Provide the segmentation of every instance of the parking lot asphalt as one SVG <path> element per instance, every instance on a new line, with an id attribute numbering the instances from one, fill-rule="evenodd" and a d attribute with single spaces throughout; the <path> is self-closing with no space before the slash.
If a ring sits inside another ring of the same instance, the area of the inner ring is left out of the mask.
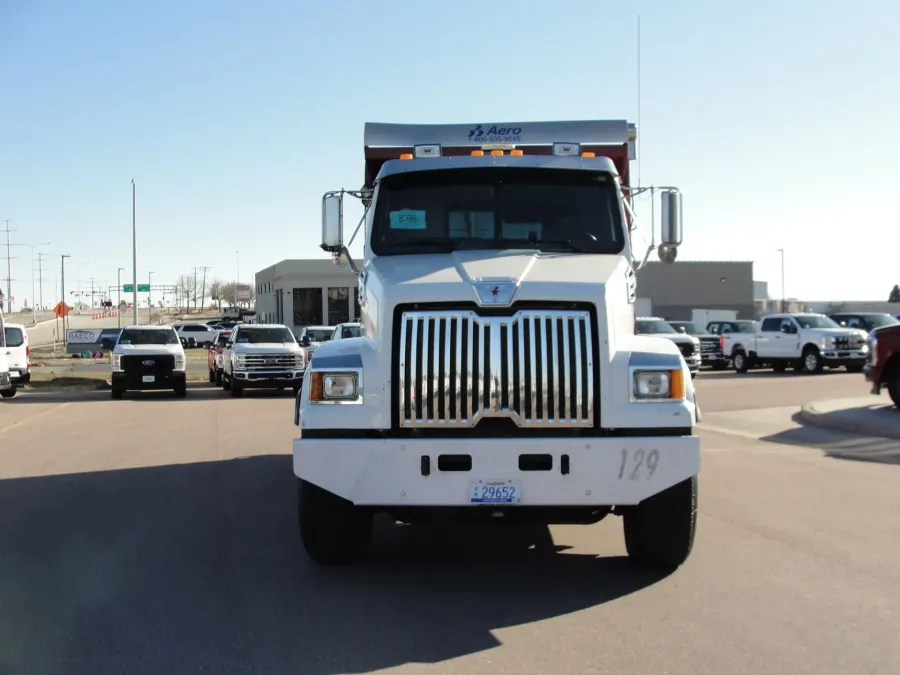
<path id="1" fill-rule="evenodd" d="M 619 520 L 611 517 L 594 526 L 509 529 L 412 528 L 380 522 L 373 561 L 363 568 L 318 569 L 306 559 L 297 533 L 295 483 L 290 460 L 293 397 L 254 391 L 237 400 L 209 386 L 192 387 L 185 401 L 160 393 L 111 401 L 108 392 L 20 396 L 0 406 L 0 673 L 291 673 L 310 675 L 345 673 L 523 673 L 712 674 L 895 673 L 900 671 L 900 582 L 898 524 L 900 517 L 900 443 L 802 426 L 799 409 L 807 400 L 863 396 L 867 390 L 861 376 L 829 371 L 821 376 L 702 374 L 696 382 L 704 413 L 699 530 L 693 555 L 683 567 L 667 577 L 628 564 Z"/>

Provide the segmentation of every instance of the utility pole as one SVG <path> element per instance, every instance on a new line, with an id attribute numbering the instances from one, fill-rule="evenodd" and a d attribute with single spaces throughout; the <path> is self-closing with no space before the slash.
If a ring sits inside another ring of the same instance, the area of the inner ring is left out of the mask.
<path id="1" fill-rule="evenodd" d="M 95 300 L 94 279 L 92 276 L 91 281 L 91 310 L 92 314 L 95 307 Z"/>
<path id="2" fill-rule="evenodd" d="M 65 274 L 64 269 L 65 259 L 72 256 L 68 254 L 61 254 L 61 290 L 63 311 L 66 306 L 65 299 Z M 67 315 L 64 310 L 63 315 L 63 342 L 65 343 L 67 338 L 66 329 L 66 321 Z"/>
<path id="3" fill-rule="evenodd" d="M 10 233 L 17 231 L 9 228 L 10 219 L 4 219 L 5 227 L 6 239 L 7 257 L 7 314 L 12 313 L 12 296 L 11 283 L 12 279 L 11 274 L 11 259 L 12 259 L 10 251 L 11 247 L 10 238 Z"/>
<path id="4" fill-rule="evenodd" d="M 153 271 L 149 271 L 148 274 L 148 325 L 152 325 L 152 277 Z"/>
<path id="5" fill-rule="evenodd" d="M 206 278 L 206 274 L 211 268 L 207 266 L 200 267 L 203 272 L 202 282 L 201 289 L 201 310 L 204 306 L 205 297 L 205 293 L 206 287 L 205 288 Z"/>
<path id="6" fill-rule="evenodd" d="M 193 290 L 194 308 L 196 312 L 197 306 L 197 267 L 194 267 L 193 270 L 194 275 L 193 282 Z"/>
<path id="7" fill-rule="evenodd" d="M 781 311 L 782 313 L 786 312 L 785 278 L 784 255 L 784 249 L 778 249 L 781 256 Z"/>
<path id="8" fill-rule="evenodd" d="M 40 252 L 37 253 L 38 261 L 38 286 L 39 294 L 40 306 L 43 310 L 44 305 L 42 291 L 43 293 L 43 285 L 44 281 L 43 276 L 43 258 L 47 255 Z"/>
<path id="9" fill-rule="evenodd" d="M 121 318 L 122 310 L 121 306 L 122 302 L 121 293 L 122 293 L 121 272 L 125 270 L 125 268 L 118 268 L 117 271 L 118 286 L 117 284 L 118 292 L 117 319 L 117 327 L 121 329 Z"/>
<path id="10" fill-rule="evenodd" d="M 139 326 L 138 311 L 138 294 L 137 289 L 138 285 L 137 278 L 137 257 L 136 234 L 136 186 L 133 177 L 131 180 L 132 187 L 133 223 L 133 303 L 134 325 Z"/>

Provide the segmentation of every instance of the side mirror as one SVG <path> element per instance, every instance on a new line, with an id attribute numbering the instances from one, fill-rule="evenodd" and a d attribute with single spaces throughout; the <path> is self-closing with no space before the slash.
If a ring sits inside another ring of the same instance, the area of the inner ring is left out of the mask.
<path id="1" fill-rule="evenodd" d="M 338 253 L 343 250 L 342 231 L 343 206 L 342 202 L 343 197 L 341 192 L 330 192 L 323 195 L 322 206 L 322 241 L 321 248 L 327 252 Z"/>
<path id="2" fill-rule="evenodd" d="M 782 325 L 781 328 L 781 332 L 784 334 L 790 334 L 792 333 L 792 329 L 790 325 Z"/>
<path id="3" fill-rule="evenodd" d="M 300 346 L 305 347 L 309 347 L 311 344 L 311 340 L 307 337 L 305 337 L 300 340 Z"/>
<path id="4" fill-rule="evenodd" d="M 677 258 L 677 248 L 683 241 L 682 220 L 682 194 L 675 189 L 661 191 L 661 243 L 658 252 L 659 257 L 662 262 L 671 263 Z"/>

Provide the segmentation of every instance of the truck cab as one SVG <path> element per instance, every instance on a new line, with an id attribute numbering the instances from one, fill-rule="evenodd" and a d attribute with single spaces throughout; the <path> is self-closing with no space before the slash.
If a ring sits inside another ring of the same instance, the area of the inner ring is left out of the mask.
<path id="1" fill-rule="evenodd" d="M 363 189 L 328 192 L 323 199 L 323 249 L 357 273 L 363 336 L 322 343 L 312 357 L 294 413 L 300 434 L 293 444 L 293 466 L 297 477 L 301 539 L 309 556 L 320 565 L 359 562 L 367 556 L 376 512 L 409 523 L 445 518 L 463 522 L 594 523 L 609 515 L 622 516 L 629 556 L 673 569 L 688 559 L 694 536 L 700 444 L 694 428 L 701 418 L 688 366 L 672 339 L 634 335 L 637 265 L 631 249 L 632 198 L 643 189 L 629 183 L 637 130 L 625 120 L 455 125 L 366 124 Z M 681 194 L 674 188 L 661 188 L 661 261 L 671 262 L 681 241 Z M 343 243 L 344 199 L 363 202 L 364 255 L 358 266 Z"/>

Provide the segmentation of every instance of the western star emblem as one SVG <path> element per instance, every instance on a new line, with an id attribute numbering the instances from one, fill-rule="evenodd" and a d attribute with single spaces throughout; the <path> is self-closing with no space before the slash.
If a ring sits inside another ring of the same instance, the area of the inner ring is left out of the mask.
<path id="1" fill-rule="evenodd" d="M 494 286 L 491 290 L 491 295 L 495 297 L 497 296 L 499 292 L 499 288 L 496 286 Z"/>

